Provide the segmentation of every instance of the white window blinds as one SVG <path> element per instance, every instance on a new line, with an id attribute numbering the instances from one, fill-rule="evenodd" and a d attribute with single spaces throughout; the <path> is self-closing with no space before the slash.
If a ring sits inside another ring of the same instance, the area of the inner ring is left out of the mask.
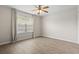
<path id="1" fill-rule="evenodd" d="M 32 15 L 31 15 L 17 11 L 16 14 L 16 25 L 17 33 L 24 33 L 29 32 L 33 32 L 33 20 Z"/>

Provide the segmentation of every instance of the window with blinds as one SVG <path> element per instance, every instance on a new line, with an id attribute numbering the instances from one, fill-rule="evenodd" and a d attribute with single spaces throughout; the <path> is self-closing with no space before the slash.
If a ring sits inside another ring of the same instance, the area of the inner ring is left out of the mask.
<path id="1" fill-rule="evenodd" d="M 33 20 L 32 15 L 28 15 L 24 13 L 20 12 L 17 12 L 16 15 L 16 23 L 17 21 L 16 25 L 17 29 L 16 27 L 17 31 L 17 33 L 24 33 L 29 32 L 33 32 Z"/>

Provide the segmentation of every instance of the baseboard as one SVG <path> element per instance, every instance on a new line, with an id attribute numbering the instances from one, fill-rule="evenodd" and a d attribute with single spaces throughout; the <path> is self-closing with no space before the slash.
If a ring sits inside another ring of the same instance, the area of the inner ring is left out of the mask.
<path id="1" fill-rule="evenodd" d="M 47 36 L 43 36 L 41 37 L 46 37 L 47 38 L 59 40 L 68 42 L 72 43 L 79 44 L 79 42 L 75 42 L 74 40 L 74 42 L 72 41 L 64 40 L 56 38 L 54 38 Z"/>
<path id="2" fill-rule="evenodd" d="M 13 42 L 21 41 L 26 40 L 27 40 L 35 38 L 38 38 L 42 36 L 36 36 L 34 37 L 33 37 L 25 39 L 21 39 L 17 40 L 16 38 L 16 41 Z"/>
<path id="3" fill-rule="evenodd" d="M 4 42 L 0 42 L 0 45 L 3 45 L 11 43 L 11 41 L 8 41 Z M 21 40 L 18 40 L 12 42 L 22 41 L 22 38 Z M 38 38 L 42 36 L 37 36 L 34 38 Z M 32 38 L 28 38 L 27 40 L 30 39 L 34 39 Z M 23 39 L 24 40 L 25 40 L 27 39 Z"/>
<path id="4" fill-rule="evenodd" d="M 0 42 L 0 45 L 8 44 L 12 42 L 11 41 L 8 41 L 4 42 Z"/>

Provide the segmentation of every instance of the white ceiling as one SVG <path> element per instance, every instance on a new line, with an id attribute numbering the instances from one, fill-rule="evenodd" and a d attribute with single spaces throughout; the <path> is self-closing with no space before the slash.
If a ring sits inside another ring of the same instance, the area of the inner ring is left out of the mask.
<path id="1" fill-rule="evenodd" d="M 62 11 L 62 10 L 74 7 L 76 6 L 70 5 L 47 5 L 49 6 L 48 11 L 48 13 L 44 13 L 40 15 L 42 16 L 47 15 L 55 12 Z M 15 8 L 22 11 L 32 14 L 37 15 L 33 10 L 35 7 L 35 5 L 8 5 L 12 8 Z"/>

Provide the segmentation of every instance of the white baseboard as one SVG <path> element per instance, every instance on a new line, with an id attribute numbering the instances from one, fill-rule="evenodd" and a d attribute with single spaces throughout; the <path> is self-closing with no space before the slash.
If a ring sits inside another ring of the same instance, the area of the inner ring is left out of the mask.
<path id="1" fill-rule="evenodd" d="M 31 39 L 36 38 L 42 37 L 40 36 L 34 36 L 36 37 L 31 37 L 24 39 L 20 39 L 20 38 L 16 40 L 16 42 L 19 41 Z"/>
<path id="2" fill-rule="evenodd" d="M 0 42 L 0 45 L 8 44 L 12 42 L 11 41 L 8 41 L 4 42 Z M 27 40 L 25 39 L 22 39 L 14 41 L 15 42 L 23 40 Z M 34 37 L 37 38 L 41 36 L 39 36 Z M 33 37 L 29 38 L 27 39 L 33 39 L 31 38 Z"/>
<path id="3" fill-rule="evenodd" d="M 55 38 L 48 36 L 44 36 L 42 37 L 47 37 L 48 38 L 60 40 L 69 42 L 77 44 L 79 44 L 79 42 L 71 41 L 67 40 L 63 40 L 61 39 Z"/>
<path id="4" fill-rule="evenodd" d="M 11 41 L 8 41 L 4 42 L 0 42 L 0 45 L 8 44 L 12 42 Z"/>

